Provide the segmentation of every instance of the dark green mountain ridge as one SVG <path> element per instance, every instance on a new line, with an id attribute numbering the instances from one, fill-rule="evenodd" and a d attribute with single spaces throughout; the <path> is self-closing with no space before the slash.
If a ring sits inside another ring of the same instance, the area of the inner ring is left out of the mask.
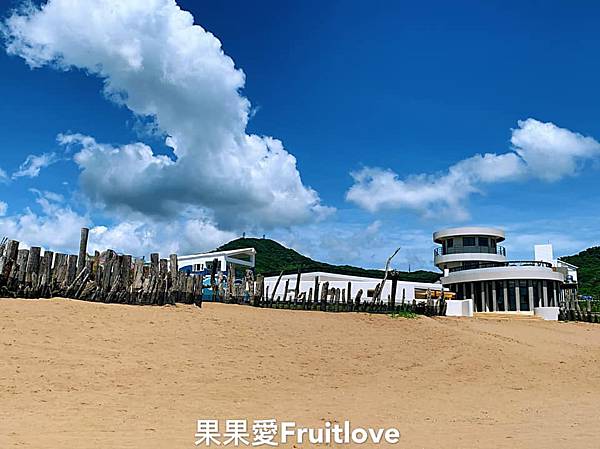
<path id="1" fill-rule="evenodd" d="M 256 249 L 256 273 L 267 276 L 272 275 L 277 275 L 283 270 L 285 274 L 296 273 L 299 268 L 302 272 L 323 271 L 332 273 L 377 278 L 383 278 L 384 270 L 368 269 L 346 265 L 335 265 L 316 261 L 299 253 L 293 249 L 287 248 L 275 241 L 270 239 L 248 238 L 238 238 L 219 247 L 214 251 L 222 251 L 252 247 Z M 441 274 L 429 271 L 420 270 L 412 272 L 401 272 L 400 279 L 408 281 L 425 282 L 436 282 Z"/>
<path id="2" fill-rule="evenodd" d="M 600 246 L 589 248 L 575 255 L 561 257 L 560 259 L 566 262 L 574 265 L 578 267 L 579 294 L 586 295 L 592 295 L 596 299 L 600 299 Z"/>

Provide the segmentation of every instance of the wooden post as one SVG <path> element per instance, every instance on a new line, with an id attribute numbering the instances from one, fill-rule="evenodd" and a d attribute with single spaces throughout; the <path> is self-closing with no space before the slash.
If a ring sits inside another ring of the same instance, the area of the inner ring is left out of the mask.
<path id="1" fill-rule="evenodd" d="M 14 265 L 16 265 L 18 253 L 19 242 L 14 240 L 8 240 L 4 254 L 2 258 L 0 270 L 0 280 L 3 284 L 7 283 L 11 272 Z"/>
<path id="2" fill-rule="evenodd" d="M 29 293 L 33 296 L 33 290 L 37 290 L 37 281 L 39 270 L 40 265 L 40 261 L 41 247 L 31 247 L 30 250 L 29 258 L 27 262 L 26 275 L 25 280 L 28 289 L 31 289 Z"/>
<path id="3" fill-rule="evenodd" d="M 260 305 L 260 301 L 264 298 L 264 278 L 262 275 L 258 275 L 257 278 L 256 282 L 256 286 L 253 299 L 253 304 L 256 308 Z"/>
<path id="4" fill-rule="evenodd" d="M 211 287 L 213 290 L 213 301 L 214 299 L 214 294 L 216 290 L 215 286 L 216 282 L 217 271 L 218 259 L 214 258 L 212 262 L 211 267 L 211 274 L 210 281 Z"/>
<path id="5" fill-rule="evenodd" d="M 81 228 L 80 239 L 79 253 L 77 261 L 76 273 L 79 274 L 83 269 L 85 267 L 87 254 L 87 248 L 89 232 L 89 229 L 84 227 L 85 228 Z"/>
<path id="6" fill-rule="evenodd" d="M 67 278 L 66 280 L 68 285 L 71 285 L 72 283 L 75 279 L 79 271 L 78 269 L 79 265 L 78 260 L 78 256 L 74 255 L 70 255 L 68 256 L 67 265 Z"/>
<path id="7" fill-rule="evenodd" d="M 284 307 L 287 300 L 288 291 L 289 289 L 289 279 L 286 279 L 284 292 L 283 297 Z"/>
<path id="8" fill-rule="evenodd" d="M 398 280 L 397 276 L 392 277 L 391 292 L 391 296 L 388 309 L 391 309 L 392 313 L 395 309 L 397 286 Z"/>
<path id="9" fill-rule="evenodd" d="M 50 295 L 50 282 L 51 278 L 53 257 L 54 253 L 51 251 L 45 251 L 42 260 L 40 272 L 39 283 L 39 294 L 42 298 Z"/>
<path id="10" fill-rule="evenodd" d="M 18 269 L 18 274 L 17 279 L 19 284 L 24 284 L 25 280 L 26 271 L 29 254 L 29 250 L 23 249 L 18 251 L 17 261 Z"/>
<path id="11" fill-rule="evenodd" d="M 150 255 L 151 263 L 151 269 L 155 275 L 156 274 L 159 272 L 159 254 L 157 253 L 153 253 Z"/>
<path id="12" fill-rule="evenodd" d="M 169 269 L 172 279 L 174 279 L 178 271 L 178 259 L 177 254 L 171 254 L 169 257 Z"/>
<path id="13" fill-rule="evenodd" d="M 120 294 L 119 302 L 130 303 L 130 293 L 132 281 L 132 255 L 123 255 L 121 267 L 121 272 L 122 290 Z M 88 264 L 85 265 L 88 266 Z"/>
<path id="14" fill-rule="evenodd" d="M 299 269 L 298 269 L 296 281 L 296 284 L 294 292 L 294 299 L 297 300 L 300 292 L 301 270 Z"/>
<path id="15" fill-rule="evenodd" d="M 351 281 L 348 281 L 347 286 L 347 291 L 346 289 L 347 297 L 347 301 L 350 305 L 352 302 L 352 286 Z"/>
<path id="16" fill-rule="evenodd" d="M 357 312 L 360 311 L 360 304 L 363 291 L 364 290 L 360 289 L 359 290 L 357 293 L 355 300 L 355 309 Z"/>
<path id="17" fill-rule="evenodd" d="M 329 292 L 329 284 L 328 282 L 324 282 L 322 286 L 321 295 L 320 310 L 322 311 L 326 311 L 327 309 L 327 299 Z"/>
<path id="18" fill-rule="evenodd" d="M 226 295 L 227 299 L 229 302 L 233 302 L 234 296 L 235 271 L 234 265 L 230 263 L 227 267 L 227 291 Z"/>
<path id="19" fill-rule="evenodd" d="M 168 300 L 170 304 L 175 304 L 177 287 L 178 271 L 178 259 L 177 254 L 171 254 L 169 257 L 169 283 Z"/>
<path id="20" fill-rule="evenodd" d="M 270 301 L 273 302 L 279 284 L 283 275 L 284 271 L 282 270 L 276 282 L 272 292 L 271 293 L 271 297 Z"/>
<path id="21" fill-rule="evenodd" d="M 313 297 L 315 303 L 318 302 L 319 298 L 319 276 L 315 276 L 314 281 Z"/>

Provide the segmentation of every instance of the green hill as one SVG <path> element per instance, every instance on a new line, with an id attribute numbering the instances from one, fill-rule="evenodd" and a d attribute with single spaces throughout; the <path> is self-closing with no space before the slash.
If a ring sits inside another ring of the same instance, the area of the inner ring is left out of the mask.
<path id="1" fill-rule="evenodd" d="M 596 299 L 600 298 L 600 247 L 591 247 L 575 255 L 562 257 L 560 259 L 566 262 L 578 266 L 579 293 L 585 295 L 592 295 Z"/>
<path id="2" fill-rule="evenodd" d="M 311 259 L 270 239 L 244 238 L 239 238 L 219 247 L 215 251 L 231 250 L 252 247 L 256 249 L 256 273 L 267 276 L 272 275 L 278 275 L 282 270 L 285 274 L 298 272 L 299 267 L 302 272 L 325 271 L 332 273 L 377 278 L 383 278 L 384 270 L 366 269 L 345 265 L 335 265 L 319 262 Z M 434 282 L 439 280 L 440 274 L 428 271 L 421 270 L 413 272 L 401 272 L 400 280 L 423 282 Z"/>

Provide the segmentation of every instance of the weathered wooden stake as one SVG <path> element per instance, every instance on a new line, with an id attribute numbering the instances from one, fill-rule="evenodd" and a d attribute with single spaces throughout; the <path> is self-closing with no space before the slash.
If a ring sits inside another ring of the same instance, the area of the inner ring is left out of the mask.
<path id="1" fill-rule="evenodd" d="M 389 306 L 390 306 L 392 311 L 393 311 L 395 307 L 396 297 L 397 285 L 398 281 L 397 277 L 393 277 L 392 279 L 391 294 L 390 302 Z"/>
<path id="2" fill-rule="evenodd" d="M 81 228 L 80 239 L 79 253 L 77 261 L 77 274 L 79 274 L 83 269 L 85 267 L 87 254 L 87 248 L 89 232 L 89 229 L 84 227 L 85 228 Z"/>
<path id="3" fill-rule="evenodd" d="M 283 275 L 284 271 L 282 270 L 276 282 L 273 290 L 271 294 L 271 302 L 274 300 L 277 289 Z"/>
<path id="4" fill-rule="evenodd" d="M 294 299 L 297 300 L 300 292 L 300 288 L 301 274 L 300 268 L 299 267 L 297 274 L 296 283 L 294 293 Z"/>

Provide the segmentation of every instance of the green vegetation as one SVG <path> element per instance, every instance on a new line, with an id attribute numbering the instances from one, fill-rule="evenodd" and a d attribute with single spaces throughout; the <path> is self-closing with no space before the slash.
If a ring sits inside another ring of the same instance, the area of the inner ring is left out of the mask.
<path id="1" fill-rule="evenodd" d="M 600 301 L 596 300 L 590 301 L 584 300 L 580 300 L 579 303 L 581 310 L 586 311 L 587 311 L 588 304 L 590 307 L 590 311 L 596 313 L 600 313 Z"/>
<path id="2" fill-rule="evenodd" d="M 282 270 L 286 274 L 296 272 L 299 268 L 302 272 L 323 271 L 339 274 L 378 278 L 383 278 L 384 270 L 365 269 L 346 265 L 333 265 L 316 261 L 305 256 L 270 239 L 244 238 L 239 238 L 219 247 L 215 251 L 231 250 L 252 247 L 256 249 L 256 273 L 267 276 L 272 275 L 278 275 Z M 425 282 L 434 282 L 439 280 L 440 274 L 428 271 L 420 270 L 413 272 L 401 272 L 400 279 L 408 281 Z"/>
<path id="3" fill-rule="evenodd" d="M 418 317 L 418 314 L 409 311 L 403 310 L 398 312 L 394 312 L 390 315 L 391 317 L 392 318 L 400 318 L 413 319 Z"/>
<path id="4" fill-rule="evenodd" d="M 600 298 L 600 247 L 593 247 L 585 250 L 576 255 L 563 257 L 560 259 L 566 262 L 577 266 L 578 268 L 579 294 L 586 295 L 591 295 L 596 299 Z"/>

